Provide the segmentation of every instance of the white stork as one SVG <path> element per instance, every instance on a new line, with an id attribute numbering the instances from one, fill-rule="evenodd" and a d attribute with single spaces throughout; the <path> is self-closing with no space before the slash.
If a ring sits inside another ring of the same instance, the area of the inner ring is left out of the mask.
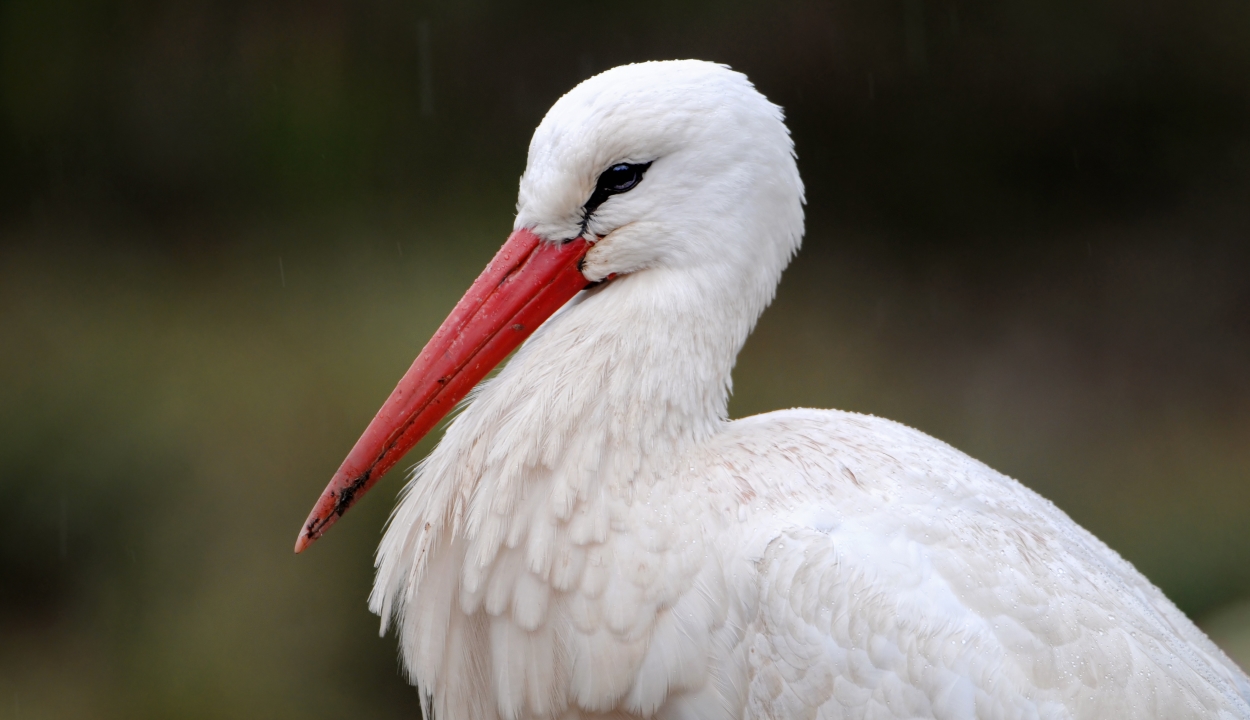
<path id="1" fill-rule="evenodd" d="M 782 114 L 743 75 L 704 61 L 676 61 L 619 66 L 582 83 L 554 104 L 532 137 L 512 235 L 416 360 L 326 489 L 298 538 L 297 552 L 314 540 L 523 340 L 529 338 L 497 376 L 477 388 L 434 451 L 414 470 L 378 550 L 371 609 L 397 626 L 403 662 L 435 720 L 547 718 L 1088 718 L 1250 718 L 1250 680 L 1132 565 L 1036 493 L 942 442 L 895 422 L 847 412 L 799 409 L 729 421 L 726 406 L 736 357 L 803 235 L 803 188 Z"/>

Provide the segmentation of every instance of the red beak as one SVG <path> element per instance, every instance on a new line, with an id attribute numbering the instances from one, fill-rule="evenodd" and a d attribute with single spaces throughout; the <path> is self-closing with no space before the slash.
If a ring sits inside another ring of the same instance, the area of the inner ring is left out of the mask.
<path id="1" fill-rule="evenodd" d="M 524 228 L 513 233 L 430 340 L 374 418 L 324 490 L 299 534 L 294 552 L 301 552 L 317 539 L 465 397 L 472 388 L 553 313 L 589 284 L 578 267 L 590 246 L 582 237 L 559 245 L 550 244 Z"/>

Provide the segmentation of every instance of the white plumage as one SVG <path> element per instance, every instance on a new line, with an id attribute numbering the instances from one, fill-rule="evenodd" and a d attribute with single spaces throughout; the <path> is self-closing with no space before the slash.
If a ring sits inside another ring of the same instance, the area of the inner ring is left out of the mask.
<path id="1" fill-rule="evenodd" d="M 586 279 L 608 281 L 578 295 L 538 330 L 495 378 L 483 383 L 407 486 L 380 547 L 371 609 L 397 624 L 404 663 L 436 718 L 975 718 L 1250 718 L 1250 680 L 1134 568 L 1042 497 L 945 444 L 888 420 L 836 411 L 790 410 L 730 422 L 726 411 L 734 359 L 801 241 L 803 189 L 782 115 L 739 74 L 710 63 L 683 61 L 622 66 L 586 81 L 557 102 L 535 132 L 520 190 L 516 223 L 553 243 L 580 235 L 595 241 L 581 268 Z M 586 215 L 583 209 L 601 172 L 616 163 L 649 163 L 642 182 Z"/>

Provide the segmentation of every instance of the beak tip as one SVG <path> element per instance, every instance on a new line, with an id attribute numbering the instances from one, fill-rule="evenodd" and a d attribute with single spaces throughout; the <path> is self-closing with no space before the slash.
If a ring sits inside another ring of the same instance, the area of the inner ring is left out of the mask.
<path id="1" fill-rule="evenodd" d="M 300 554 L 323 535 L 334 523 L 341 513 L 336 511 L 336 505 L 340 491 L 334 489 L 341 484 L 341 470 L 331 481 L 314 506 L 299 532 L 294 549 L 295 554 Z"/>
<path id="2" fill-rule="evenodd" d="M 312 520 L 305 522 L 304 526 L 300 531 L 294 549 L 295 554 L 300 554 L 321 537 L 329 523 L 326 524 L 319 528 L 319 531 L 314 532 L 311 528 L 315 526 Z"/>

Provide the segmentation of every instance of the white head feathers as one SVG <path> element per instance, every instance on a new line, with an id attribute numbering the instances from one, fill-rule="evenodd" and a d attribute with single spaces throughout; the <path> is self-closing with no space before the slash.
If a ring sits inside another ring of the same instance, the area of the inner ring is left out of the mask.
<path id="1" fill-rule="evenodd" d="M 759 93 L 745 76 L 718 64 L 690 60 L 640 63 L 613 68 L 580 84 L 555 103 L 533 135 L 526 172 L 521 179 L 515 228 L 527 227 L 554 243 L 587 232 L 602 239 L 586 260 L 586 274 L 592 280 L 658 265 L 687 267 L 730 260 L 759 269 L 765 267 L 773 285 L 800 242 L 803 225 L 803 187 L 794 160 L 793 145 L 782 119 L 782 110 Z M 642 182 L 632 191 L 612 197 L 587 218 L 583 208 L 602 172 L 616 163 L 651 163 Z"/>

